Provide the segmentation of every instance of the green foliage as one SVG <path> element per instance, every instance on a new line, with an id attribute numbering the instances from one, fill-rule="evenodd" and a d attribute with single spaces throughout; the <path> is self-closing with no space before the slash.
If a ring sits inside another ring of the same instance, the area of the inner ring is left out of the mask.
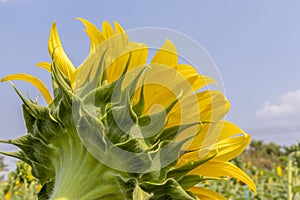
<path id="1" fill-rule="evenodd" d="M 11 200 L 36 200 L 37 198 L 37 193 L 40 189 L 40 185 L 36 179 L 32 176 L 31 171 L 31 167 L 25 163 L 21 161 L 17 161 L 17 168 L 13 171 L 9 173 L 8 172 L 7 180 L 2 180 L 0 184 L 0 199 Z"/>

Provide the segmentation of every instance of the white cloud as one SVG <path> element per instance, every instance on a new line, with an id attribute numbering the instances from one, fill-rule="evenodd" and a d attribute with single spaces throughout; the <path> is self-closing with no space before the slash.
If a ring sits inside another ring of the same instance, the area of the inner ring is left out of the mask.
<path id="1" fill-rule="evenodd" d="M 256 116 L 260 119 L 264 121 L 268 124 L 290 126 L 299 126 L 300 124 L 300 90 L 298 90 L 294 91 L 288 92 L 281 96 L 279 104 L 272 104 L 268 101 L 266 101 L 262 108 L 256 112 Z"/>

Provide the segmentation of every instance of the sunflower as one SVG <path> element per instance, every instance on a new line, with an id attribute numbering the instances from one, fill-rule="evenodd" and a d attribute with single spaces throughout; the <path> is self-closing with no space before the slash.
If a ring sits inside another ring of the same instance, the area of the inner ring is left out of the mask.
<path id="1" fill-rule="evenodd" d="M 48 44 L 49 52 L 52 62 L 41 62 L 36 65 L 51 72 L 53 88 L 53 95 L 38 78 L 27 74 L 13 74 L 5 77 L 0 81 L 22 80 L 33 84 L 41 93 L 48 105 L 44 106 L 27 99 L 16 89 L 23 102 L 23 112 L 29 134 L 13 140 L 4 140 L 0 142 L 12 144 L 20 148 L 18 152 L 2 152 L 3 154 L 21 159 L 31 165 L 33 175 L 40 181 L 42 188 L 39 194 L 39 199 L 132 199 L 136 200 L 157 199 L 225 199 L 221 195 L 202 186 L 207 178 L 233 177 L 245 183 L 255 192 L 256 188 L 252 180 L 240 169 L 229 161 L 237 156 L 246 148 L 250 141 L 250 136 L 237 126 L 223 119 L 229 109 L 229 102 L 220 91 L 206 89 L 207 84 L 216 84 L 213 79 L 199 74 L 192 65 L 179 63 L 175 45 L 168 38 L 148 64 L 148 47 L 144 44 L 130 41 L 128 35 L 118 23 L 114 21 L 114 29 L 106 20 L 102 25 L 102 31 L 85 19 L 78 18 L 83 24 L 90 39 L 90 53 L 82 64 L 75 68 L 63 49 L 55 22 L 52 26 Z"/>

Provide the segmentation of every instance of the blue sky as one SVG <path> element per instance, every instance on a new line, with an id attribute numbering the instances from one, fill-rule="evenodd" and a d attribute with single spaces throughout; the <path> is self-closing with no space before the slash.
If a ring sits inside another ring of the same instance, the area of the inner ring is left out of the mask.
<path id="1" fill-rule="evenodd" d="M 49 61 L 47 46 L 47 42 L 51 25 L 56 20 L 57 25 L 65 50 L 76 66 L 83 61 L 89 50 L 89 41 L 83 30 L 83 25 L 74 18 L 79 17 L 86 18 L 100 27 L 103 20 L 118 21 L 126 30 L 135 28 L 148 27 L 161 27 L 176 30 L 189 36 L 202 45 L 208 52 L 218 67 L 225 85 L 226 95 L 231 103 L 231 109 L 227 119 L 234 122 L 258 139 L 275 142 L 279 144 L 295 144 L 300 137 L 300 21 L 300 1 L 237 1 L 169 1 L 139 1 L 135 0 L 127 1 L 107 1 L 89 0 L 85 1 L 39 0 L 0 0 L 0 77 L 13 73 L 29 73 L 37 76 L 50 85 L 50 75 L 42 69 L 36 68 L 35 64 L 41 61 Z M 21 102 L 8 83 L 1 83 L 0 88 L 0 119 L 1 123 L 0 134 L 1 138 L 12 138 L 22 135 L 26 132 L 21 114 Z M 28 90 L 30 96 L 34 97 L 38 94 L 35 89 L 28 84 L 20 82 L 14 82 L 24 94 Z"/>

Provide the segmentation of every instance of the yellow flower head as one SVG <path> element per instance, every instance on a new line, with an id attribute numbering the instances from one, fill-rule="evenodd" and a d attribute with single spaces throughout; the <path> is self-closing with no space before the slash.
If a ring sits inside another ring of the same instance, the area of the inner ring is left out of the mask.
<path id="1" fill-rule="evenodd" d="M 251 163 L 252 162 L 248 161 L 245 168 L 248 169 L 251 167 Z"/>
<path id="2" fill-rule="evenodd" d="M 261 177 L 264 176 L 264 173 L 261 169 L 259 173 L 259 174 Z"/>
<path id="3" fill-rule="evenodd" d="M 276 168 L 276 171 L 278 176 L 282 176 L 282 169 L 280 165 L 279 164 Z"/>
<path id="4" fill-rule="evenodd" d="M 25 74 L 15 74 L 4 77 L 1 81 L 20 80 L 32 83 L 42 94 L 49 106 L 43 107 L 27 100 L 19 93 L 24 103 L 24 114 L 29 135 L 13 140 L 5 141 L 21 148 L 21 153 L 4 153 L 24 160 L 31 164 L 34 174 L 47 190 L 40 189 L 46 197 L 73 199 L 80 196 L 84 199 L 106 198 L 111 197 L 117 199 L 148 199 L 153 196 L 157 199 L 173 198 L 186 199 L 224 199 L 223 195 L 195 185 L 202 182 L 204 177 L 232 177 L 247 184 L 255 192 L 255 184 L 243 171 L 229 161 L 237 156 L 246 148 L 250 141 L 250 136 L 237 126 L 222 119 L 229 110 L 229 102 L 220 91 L 204 89 L 209 84 L 216 84 L 213 79 L 199 74 L 191 65 L 179 63 L 176 47 L 168 38 L 148 64 L 148 47 L 144 44 L 130 41 L 126 33 L 118 23 L 114 22 L 114 28 L 105 20 L 101 30 L 85 19 L 78 18 L 83 24 L 91 44 L 89 56 L 81 65 L 75 68 L 63 49 L 55 23 L 51 27 L 48 48 L 52 63 L 42 62 L 37 65 L 51 72 L 54 91 L 53 95 L 38 78 Z M 109 189 L 102 188 L 105 184 Z"/>

